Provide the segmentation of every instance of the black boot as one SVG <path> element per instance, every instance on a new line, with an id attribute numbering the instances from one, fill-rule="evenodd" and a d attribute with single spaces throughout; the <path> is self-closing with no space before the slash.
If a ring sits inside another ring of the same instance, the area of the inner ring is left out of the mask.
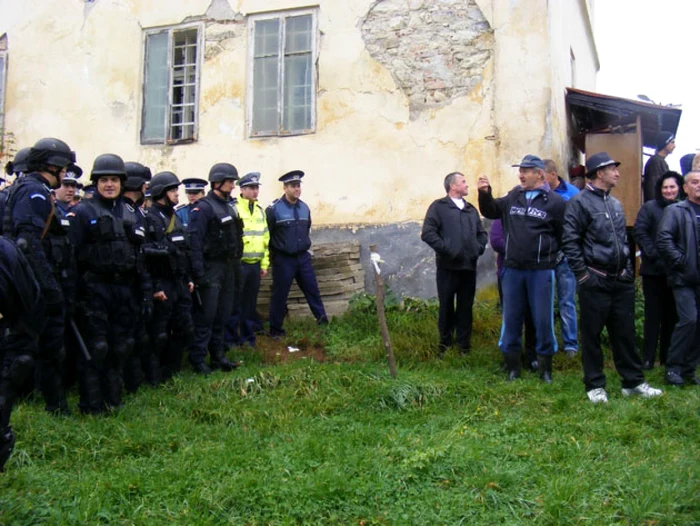
<path id="1" fill-rule="evenodd" d="M 44 379 L 42 389 L 45 401 L 45 409 L 48 413 L 59 416 L 70 416 L 70 411 L 67 402 L 65 392 L 61 378 L 57 374 L 49 379 Z"/>
<path id="2" fill-rule="evenodd" d="M 210 364 L 211 368 L 215 370 L 219 369 L 225 372 L 229 372 L 237 368 L 239 364 L 236 362 L 232 362 L 227 358 L 223 352 L 220 351 L 212 354 L 210 360 Z"/>
<path id="3" fill-rule="evenodd" d="M 552 382 L 552 355 L 538 355 L 538 364 L 539 376 L 542 381 L 548 384 Z"/>
<path id="4" fill-rule="evenodd" d="M 208 375 L 212 373 L 212 369 L 203 361 L 200 361 L 192 363 L 192 368 L 195 373 L 203 375 Z"/>
<path id="5" fill-rule="evenodd" d="M 79 378 L 79 409 L 82 414 L 90 414 L 97 415 L 105 412 L 104 400 L 102 395 L 100 379 L 98 371 L 95 368 L 87 366 L 81 372 Z"/>
<path id="6" fill-rule="evenodd" d="M 521 377 L 521 364 L 520 357 L 519 353 L 504 353 L 504 359 L 506 367 L 507 381 L 513 381 Z"/>
<path id="7" fill-rule="evenodd" d="M 11 428 L 9 426 L 0 429 L 0 472 L 4 472 L 4 467 L 7 461 L 11 455 L 15 444 L 15 437 L 13 433 Z"/>
<path id="8" fill-rule="evenodd" d="M 122 400 L 122 379 L 121 372 L 122 368 L 111 368 L 107 370 L 106 377 L 106 398 L 105 402 L 108 408 L 108 409 L 115 410 L 123 407 Z"/>

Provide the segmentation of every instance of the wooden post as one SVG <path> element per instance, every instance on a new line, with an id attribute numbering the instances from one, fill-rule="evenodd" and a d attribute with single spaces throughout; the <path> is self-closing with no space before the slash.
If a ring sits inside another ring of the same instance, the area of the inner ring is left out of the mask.
<path id="1" fill-rule="evenodd" d="M 375 278 L 376 288 L 376 301 L 378 320 L 381 334 L 386 352 L 389 369 L 392 378 L 396 378 L 397 374 L 395 358 L 392 348 L 386 319 L 384 299 L 385 299 L 384 281 L 378 264 L 382 262 L 378 253 L 376 243 L 370 246 L 370 256 Z"/>

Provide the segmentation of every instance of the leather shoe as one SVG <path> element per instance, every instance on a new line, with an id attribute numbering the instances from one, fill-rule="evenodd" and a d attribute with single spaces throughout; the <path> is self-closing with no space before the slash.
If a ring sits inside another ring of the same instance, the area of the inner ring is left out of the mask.
<path id="1" fill-rule="evenodd" d="M 204 375 L 208 375 L 212 373 L 212 369 L 204 362 L 198 362 L 192 364 L 192 368 L 195 373 L 198 374 Z"/>
<path id="2" fill-rule="evenodd" d="M 685 383 L 682 377 L 676 372 L 672 370 L 666 371 L 665 379 L 667 384 L 677 386 L 683 386 Z"/>
<path id="3" fill-rule="evenodd" d="M 225 355 L 221 354 L 222 355 L 213 356 L 210 360 L 210 367 L 215 370 L 219 369 L 225 372 L 229 372 L 235 369 L 239 366 L 239 363 L 230 361 Z"/>

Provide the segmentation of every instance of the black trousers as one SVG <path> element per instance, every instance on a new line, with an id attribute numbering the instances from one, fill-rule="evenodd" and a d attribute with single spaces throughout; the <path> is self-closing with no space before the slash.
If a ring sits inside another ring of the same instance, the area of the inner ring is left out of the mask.
<path id="1" fill-rule="evenodd" d="M 168 299 L 164 302 L 155 302 L 153 316 L 150 326 L 151 330 L 152 359 L 149 368 L 157 381 L 159 373 L 152 369 L 162 367 L 162 378 L 168 378 L 179 371 L 184 350 L 187 346 L 192 344 L 194 332 L 192 316 L 192 297 L 183 278 L 179 279 L 162 279 L 162 288 Z"/>
<path id="2" fill-rule="evenodd" d="M 641 357 L 636 349 L 634 319 L 634 282 L 612 278 L 604 278 L 592 273 L 585 282 L 578 286 L 580 312 L 581 344 L 581 353 L 586 391 L 596 388 L 604 388 L 606 384 L 604 370 L 604 360 L 601 344 L 601 335 L 603 328 L 607 327 L 615 366 L 622 379 L 622 388 L 632 388 L 644 382 Z"/>
<path id="3" fill-rule="evenodd" d="M 642 276 L 642 282 L 645 304 L 644 310 L 645 314 L 644 329 L 644 344 L 643 353 L 644 361 L 654 365 L 656 358 L 657 345 L 658 345 L 660 363 L 665 364 L 674 326 L 678 320 L 676 309 L 676 305 L 671 287 L 667 283 L 667 276 Z"/>
<path id="4" fill-rule="evenodd" d="M 221 259 L 205 261 L 205 278 L 199 285 L 195 295 L 193 316 L 194 328 L 194 340 L 189 349 L 189 358 L 192 363 L 200 363 L 204 361 L 208 352 L 213 356 L 218 356 L 226 351 L 224 339 L 224 325 L 230 316 L 238 302 L 238 285 L 240 278 L 240 260 Z"/>
<path id="5" fill-rule="evenodd" d="M 673 287 L 673 293 L 675 298 L 678 315 L 678 322 L 674 329 L 666 363 L 666 371 L 672 371 L 684 377 L 692 376 L 695 372 L 700 356 L 700 307 L 700 287 Z"/>
<path id="6" fill-rule="evenodd" d="M 439 305 L 438 326 L 441 349 L 453 344 L 455 333 L 457 345 L 461 351 L 469 351 L 471 347 L 471 340 L 473 316 L 472 312 L 476 287 L 476 272 L 472 270 L 449 270 L 438 267 L 436 271 L 436 277 Z"/>

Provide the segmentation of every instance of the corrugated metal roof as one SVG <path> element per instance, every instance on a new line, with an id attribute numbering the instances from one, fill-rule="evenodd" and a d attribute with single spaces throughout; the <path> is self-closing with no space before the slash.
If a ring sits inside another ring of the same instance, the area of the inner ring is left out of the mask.
<path id="1" fill-rule="evenodd" d="M 679 108 L 657 105 L 649 103 L 570 88 L 567 88 L 566 100 L 573 126 L 573 132 L 575 143 L 584 150 L 581 146 L 585 143 L 585 133 L 612 131 L 634 123 L 638 115 L 641 119 L 643 145 L 650 148 L 655 148 L 659 134 L 663 131 L 675 134 L 677 130 L 682 112 Z"/>

